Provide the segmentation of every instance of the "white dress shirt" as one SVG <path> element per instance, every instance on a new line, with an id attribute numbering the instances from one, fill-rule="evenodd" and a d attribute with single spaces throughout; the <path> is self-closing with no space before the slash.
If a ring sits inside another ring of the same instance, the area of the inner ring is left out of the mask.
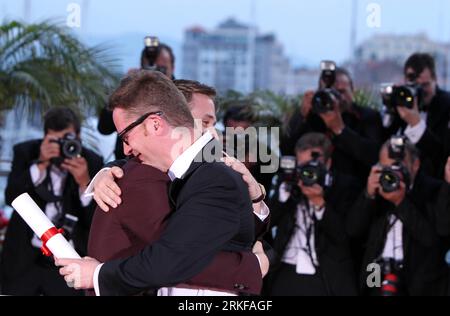
<path id="1" fill-rule="evenodd" d="M 400 219 L 399 219 L 394 215 L 390 215 L 389 220 L 389 224 L 390 228 L 388 232 L 385 244 L 383 249 L 382 258 L 385 259 L 393 259 L 397 261 L 403 261 L 404 256 L 403 249 L 403 224 Z"/>
<path id="2" fill-rule="evenodd" d="M 318 221 L 322 220 L 325 212 L 325 207 L 318 209 L 314 207 L 309 207 L 304 203 L 300 203 L 297 205 L 296 218 L 296 223 L 294 232 L 286 248 L 281 261 L 288 264 L 296 266 L 296 271 L 298 274 L 309 275 L 314 275 L 319 264 L 315 247 L 315 236 L 314 218 Z M 289 199 L 290 193 L 286 190 L 286 186 L 284 183 L 280 186 L 279 199 L 280 203 L 284 203 Z M 309 236 L 309 248 L 308 245 L 308 234 Z"/>
<path id="3" fill-rule="evenodd" d="M 419 123 L 415 126 L 413 127 L 409 125 L 408 125 L 404 133 L 412 144 L 416 145 L 420 140 L 424 134 L 426 130 L 427 126 L 426 121 L 427 121 L 428 113 L 426 112 L 420 112 L 421 119 Z"/>
<path id="4" fill-rule="evenodd" d="M 68 172 L 60 169 L 54 166 L 50 166 L 50 180 L 52 184 L 53 194 L 56 196 L 62 196 L 64 188 L 63 185 L 64 184 L 68 174 Z M 37 164 L 33 164 L 29 169 L 30 174 L 32 182 L 35 187 L 39 186 L 45 179 L 47 176 L 47 170 L 42 171 L 38 168 Z M 60 211 L 61 207 L 61 202 L 57 202 L 53 203 L 46 203 L 44 211 L 47 217 L 53 222 L 57 217 Z M 83 207 L 87 207 L 92 200 L 92 197 L 86 197 L 80 189 L 79 191 L 80 201 Z M 34 247 L 38 248 L 42 248 L 42 242 L 38 236 L 34 235 L 31 242 Z"/>

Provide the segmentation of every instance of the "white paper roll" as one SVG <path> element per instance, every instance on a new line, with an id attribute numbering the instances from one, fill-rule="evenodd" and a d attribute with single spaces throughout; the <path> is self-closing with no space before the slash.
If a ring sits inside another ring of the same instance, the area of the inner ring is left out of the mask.
<path id="1" fill-rule="evenodd" d="M 13 207 L 27 224 L 39 238 L 50 228 L 54 227 L 53 224 L 39 207 L 26 192 L 15 199 L 12 203 Z M 80 257 L 67 240 L 60 234 L 58 234 L 47 241 L 46 246 L 51 251 L 55 258 L 64 259 L 80 259 Z"/>

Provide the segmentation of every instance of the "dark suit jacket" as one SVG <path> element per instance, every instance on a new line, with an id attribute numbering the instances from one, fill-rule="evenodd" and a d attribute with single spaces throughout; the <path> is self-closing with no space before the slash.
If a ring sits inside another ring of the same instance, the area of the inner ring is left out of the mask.
<path id="1" fill-rule="evenodd" d="M 333 185 L 325 195 L 326 207 L 323 218 L 315 223 L 315 241 L 316 251 L 322 276 L 330 295 L 345 296 L 357 295 L 357 290 L 353 258 L 351 251 L 350 242 L 345 230 L 344 219 L 352 204 L 352 198 L 358 190 L 357 181 L 349 176 L 335 174 Z M 280 266 L 282 257 L 288 244 L 292 237 L 295 229 L 298 200 L 294 200 L 292 197 L 285 203 L 278 202 L 278 195 L 277 193 L 270 205 L 272 211 L 271 226 L 277 227 L 276 234 L 272 244 L 277 255 L 271 263 L 271 270 L 265 285 L 267 292 L 270 292 L 271 285 L 277 276 L 277 273 Z"/>
<path id="2" fill-rule="evenodd" d="M 358 198 L 347 219 L 347 231 L 352 236 L 367 236 L 366 249 L 363 264 L 361 268 L 361 290 L 367 291 L 366 284 L 367 274 L 366 269 L 369 264 L 376 261 L 382 254 L 387 234 L 389 213 L 395 215 L 403 222 L 403 230 L 404 272 L 407 291 L 409 295 L 441 295 L 445 293 L 448 270 L 444 263 L 445 251 L 441 241 L 436 234 L 436 226 L 434 222 L 433 205 L 437 198 L 440 183 L 423 175 L 418 175 L 412 191 L 397 208 L 392 204 L 380 198 L 371 201 L 363 194 Z"/>
<path id="3" fill-rule="evenodd" d="M 17 213 L 14 212 L 11 219 L 6 235 L 2 256 L 2 275 L 4 280 L 13 280 L 31 265 L 35 263 L 38 258 L 43 256 L 39 250 L 31 245 L 31 240 L 33 236 L 33 232 Z M 24 193 L 28 193 L 31 197 L 39 206 L 44 211 L 46 202 L 39 197 L 32 182 L 29 170 L 30 166 L 38 159 L 42 140 L 34 140 L 19 144 L 14 147 L 14 155 L 11 172 L 9 175 L 5 195 L 6 203 L 10 205 L 15 198 Z M 73 239 L 76 251 L 82 256 L 87 253 L 87 245 L 88 235 L 94 209 L 94 202 L 87 207 L 82 207 L 79 196 L 79 188 L 72 176 L 68 174 L 66 182 L 64 186 L 62 208 L 63 212 L 72 214 L 79 218 L 74 234 Z M 87 161 L 90 176 L 93 177 L 101 168 L 103 163 L 102 158 L 90 150 L 83 148 L 82 155 Z"/>
<path id="4" fill-rule="evenodd" d="M 114 124 L 112 113 L 106 106 L 105 108 L 103 108 L 100 114 L 97 128 L 100 133 L 104 135 L 109 135 L 113 133 L 117 132 L 116 128 Z M 121 159 L 125 158 L 125 155 L 123 149 L 123 144 L 120 138 L 118 136 L 116 139 L 116 143 L 114 152 L 116 159 Z"/>
<path id="5" fill-rule="evenodd" d="M 297 141 L 304 135 L 311 132 L 317 132 L 329 135 L 335 147 L 333 154 L 333 169 L 341 173 L 350 175 L 357 179 L 363 184 L 366 180 L 372 166 L 378 160 L 378 152 L 382 142 L 383 132 L 381 118 L 378 112 L 369 108 L 366 108 L 353 104 L 351 111 L 342 113 L 342 117 L 346 126 L 341 135 L 337 136 L 333 136 L 328 130 L 324 122 L 318 115 L 311 113 L 306 119 L 302 117 L 299 110 L 294 114 L 290 121 L 285 134 L 282 140 L 281 148 L 284 155 L 295 155 L 295 146 Z"/>
<path id="6" fill-rule="evenodd" d="M 245 251 L 250 252 L 255 239 L 252 207 L 247 188 L 240 175 L 224 164 L 215 162 L 211 163 L 199 162 L 196 158 L 183 178 L 172 182 L 168 200 L 175 206 L 175 211 L 170 217 L 166 227 L 159 240 L 151 245 L 146 246 L 140 254 L 126 259 L 122 259 L 106 262 L 100 270 L 99 277 L 100 295 L 132 295 L 144 290 L 166 286 L 173 286 L 190 279 L 205 269 L 213 260 L 215 255 L 221 251 L 241 252 Z M 261 273 L 254 279 L 252 284 L 229 284 L 229 290 L 236 291 L 259 292 L 262 284 Z M 256 272 L 259 265 L 256 257 L 254 257 L 254 268 L 244 273 Z M 228 268 L 223 265 L 222 270 Z"/>
<path id="7" fill-rule="evenodd" d="M 122 203 L 112 212 L 106 213 L 98 208 L 95 212 L 90 234 L 88 252 L 90 256 L 103 262 L 115 259 L 124 258 L 137 254 L 149 244 L 153 243 L 159 239 L 171 214 L 167 193 L 168 185 L 170 181 L 167 175 L 156 169 L 133 160 L 129 160 L 123 167 L 124 177 L 117 182 L 122 191 Z M 192 279 L 183 283 L 192 286 L 213 289 L 224 289 L 229 290 L 236 284 L 252 284 L 254 279 L 260 274 L 260 269 L 254 265 L 254 255 L 249 252 L 220 252 L 206 269 Z M 257 294 L 257 289 L 253 289 L 253 294 Z"/>

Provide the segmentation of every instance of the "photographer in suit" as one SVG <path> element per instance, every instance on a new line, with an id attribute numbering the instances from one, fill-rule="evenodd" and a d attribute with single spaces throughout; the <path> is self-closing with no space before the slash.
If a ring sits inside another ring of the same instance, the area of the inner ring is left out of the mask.
<path id="1" fill-rule="evenodd" d="M 278 255 L 271 265 L 265 292 L 269 295 L 310 296 L 353 295 L 357 294 L 352 255 L 350 249 L 350 243 L 345 231 L 344 218 L 350 207 L 358 187 L 353 179 L 330 170 L 331 162 L 332 144 L 324 134 L 310 133 L 303 136 L 296 145 L 297 168 L 293 177 L 287 181 L 283 181 L 275 194 L 271 199 L 272 218 L 271 225 L 275 234 L 273 245 L 275 251 Z"/>
<path id="2" fill-rule="evenodd" d="M 345 69 L 339 68 L 333 62 L 322 62 L 322 72 L 319 92 L 309 91 L 305 93 L 301 107 L 293 114 L 281 143 L 281 148 L 284 155 L 293 155 L 296 142 L 306 133 L 315 132 L 326 134 L 332 142 L 335 149 L 333 153 L 333 169 L 352 176 L 359 180 L 362 185 L 369 172 L 371 167 L 376 161 L 379 147 L 382 142 L 383 130 L 379 113 L 369 108 L 360 106 L 355 102 L 353 81 L 350 75 Z"/>
<path id="3" fill-rule="evenodd" d="M 445 163 L 448 156 L 450 131 L 450 94 L 440 88 L 437 82 L 436 69 L 434 58 L 428 54 L 417 53 L 409 57 L 404 66 L 404 74 L 407 89 L 413 92 L 414 100 L 413 104 L 402 105 L 398 104 L 385 105 L 387 110 L 383 118 L 383 122 L 385 129 L 386 139 L 392 135 L 400 133 L 404 134 L 409 140 L 413 144 L 420 150 L 421 154 L 422 170 L 428 174 L 441 179 L 443 172 Z M 398 103 L 405 103 L 400 100 Z"/>
<path id="4" fill-rule="evenodd" d="M 44 118 L 44 128 L 45 136 L 43 140 L 34 140 L 19 144 L 14 147 L 14 158 L 5 193 L 6 201 L 10 206 L 14 199 L 25 192 L 29 194 L 58 228 L 64 228 L 68 239 L 72 242 L 78 254 L 86 254 L 88 235 L 94 208 L 92 198 L 83 198 L 83 193 L 92 177 L 101 167 L 103 162 L 101 157 L 82 146 L 79 138 L 80 130 L 80 122 L 75 113 L 68 108 L 60 107 L 48 111 Z M 43 256 L 40 250 L 42 243 L 15 211 L 12 216 L 6 236 L 3 249 L 1 270 L 2 278 L 2 293 L 13 295 L 72 295 L 76 294 L 60 277 L 57 270 L 54 266 L 53 261 Z"/>
<path id="5" fill-rule="evenodd" d="M 433 209 L 442 183 L 418 172 L 420 165 L 419 151 L 404 137 L 394 137 L 384 144 L 380 152 L 379 163 L 373 167 L 367 182 L 366 190 L 359 197 L 353 207 L 347 219 L 347 232 L 352 236 L 365 236 L 367 245 L 362 268 L 361 287 L 365 294 L 376 295 L 444 295 L 446 290 L 448 272 L 444 262 L 445 251 L 436 232 Z M 368 287 L 369 265 L 373 263 L 378 264 L 381 270 L 381 287 Z"/>

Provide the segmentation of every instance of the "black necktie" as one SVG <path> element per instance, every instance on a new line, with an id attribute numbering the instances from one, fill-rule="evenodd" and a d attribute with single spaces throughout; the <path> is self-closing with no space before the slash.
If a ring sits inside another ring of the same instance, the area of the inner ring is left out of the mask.
<path id="1" fill-rule="evenodd" d="M 170 205 L 174 211 L 176 207 L 176 203 L 178 196 L 179 193 L 181 189 L 183 182 L 181 179 L 176 178 L 170 183 L 168 193 Z"/>

